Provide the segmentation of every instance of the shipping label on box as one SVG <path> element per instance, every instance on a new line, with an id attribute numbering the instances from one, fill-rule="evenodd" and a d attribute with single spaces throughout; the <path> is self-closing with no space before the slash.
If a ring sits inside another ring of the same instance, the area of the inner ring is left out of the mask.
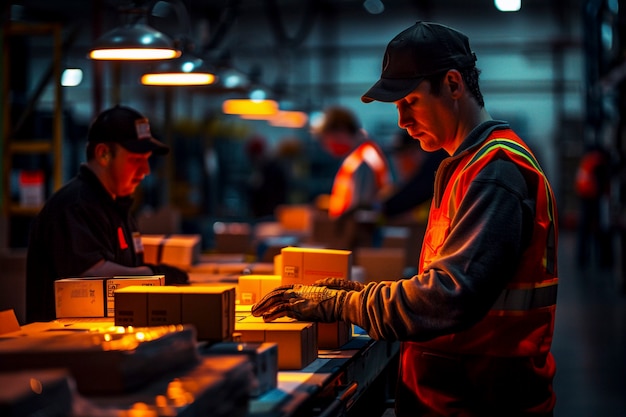
<path id="1" fill-rule="evenodd" d="M 317 280 L 329 277 L 333 277 L 347 280 L 351 280 L 352 256 L 352 251 L 327 249 L 311 248 L 286 247 L 282 249 L 281 254 L 282 262 L 282 284 L 314 284 Z"/>
<path id="2" fill-rule="evenodd" d="M 114 317 L 115 311 L 115 299 L 114 294 L 116 290 L 130 286 L 165 286 L 165 275 L 154 275 L 152 276 L 116 276 L 106 281 L 107 299 L 107 317 Z"/>
<path id="3" fill-rule="evenodd" d="M 75 317 L 106 317 L 106 299 L 105 284 L 106 278 L 93 278 L 75 279 L 63 279 L 54 281 L 55 293 L 55 300 L 56 318 Z"/>
<path id="4" fill-rule="evenodd" d="M 198 262 L 200 256 L 201 236 L 196 234 L 184 235 L 175 234 L 177 235 L 142 235 L 141 240 L 144 251 L 144 261 L 147 263 L 158 264 L 163 263 L 179 267 L 183 269 L 187 269 L 192 265 Z"/>
<path id="5" fill-rule="evenodd" d="M 55 298 L 56 318 L 85 317 L 114 317 L 114 294 L 117 289 L 133 285 L 159 286 L 164 284 L 164 275 L 155 275 L 153 276 L 128 276 L 100 277 L 68 278 L 55 281 Z"/>

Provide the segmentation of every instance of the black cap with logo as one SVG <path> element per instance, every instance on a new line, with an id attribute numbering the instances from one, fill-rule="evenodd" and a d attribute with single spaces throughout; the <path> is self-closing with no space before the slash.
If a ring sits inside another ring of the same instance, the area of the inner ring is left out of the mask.
<path id="1" fill-rule="evenodd" d="M 119 105 L 100 113 L 89 128 L 88 141 L 92 143 L 113 142 L 118 143 L 127 150 L 134 153 L 143 153 L 152 152 L 157 155 L 166 155 L 169 151 L 169 147 L 152 136 L 148 119 L 140 113 L 132 108 Z"/>
<path id="2" fill-rule="evenodd" d="M 361 98 L 363 102 L 368 103 L 376 100 L 383 102 L 394 102 L 403 98 L 414 90 L 425 77 L 451 69 L 461 69 L 475 66 L 476 57 L 470 47 L 468 37 L 462 33 L 442 24 L 419 21 L 412 26 L 404 30 L 390 41 L 386 49 L 382 65 L 382 73 L 379 81 L 374 84 Z"/>

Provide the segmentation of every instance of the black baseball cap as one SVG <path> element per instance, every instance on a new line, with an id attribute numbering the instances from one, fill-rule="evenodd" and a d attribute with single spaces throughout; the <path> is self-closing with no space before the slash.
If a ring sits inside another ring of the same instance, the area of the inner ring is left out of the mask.
<path id="1" fill-rule="evenodd" d="M 476 56 L 471 50 L 468 37 L 459 31 L 444 25 L 436 23 L 418 21 L 412 26 L 404 30 L 391 40 L 386 49 L 383 60 L 381 78 L 360 98 L 365 104 L 376 100 L 383 102 L 394 102 L 403 98 L 414 90 L 425 77 L 452 69 L 461 69 L 475 66 Z"/>
<path id="2" fill-rule="evenodd" d="M 134 153 L 143 153 L 152 152 L 157 155 L 164 155 L 168 153 L 170 149 L 168 146 L 154 138 L 151 133 L 148 119 L 136 110 L 125 106 L 118 105 L 100 113 L 91 125 L 88 134 L 88 141 L 94 143 L 113 142 L 118 143 L 127 150 Z"/>

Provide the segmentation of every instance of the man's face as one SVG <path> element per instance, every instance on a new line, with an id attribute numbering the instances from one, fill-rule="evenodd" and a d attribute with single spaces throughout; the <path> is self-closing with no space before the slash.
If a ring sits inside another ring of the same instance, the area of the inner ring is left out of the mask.
<path id="1" fill-rule="evenodd" d="M 398 112 L 398 125 L 405 130 L 414 138 L 420 141 L 421 147 L 426 151 L 432 152 L 443 148 L 451 155 L 454 151 L 454 145 L 458 124 L 456 102 L 449 97 L 445 80 L 441 90 L 441 94 L 436 96 L 430 93 L 430 85 L 429 81 L 422 81 L 415 90 L 402 99 L 395 102 Z"/>
<path id="2" fill-rule="evenodd" d="M 118 145 L 114 156 L 108 166 L 111 191 L 115 196 L 123 197 L 132 194 L 141 181 L 150 173 L 149 158 L 152 153 L 133 153 Z"/>

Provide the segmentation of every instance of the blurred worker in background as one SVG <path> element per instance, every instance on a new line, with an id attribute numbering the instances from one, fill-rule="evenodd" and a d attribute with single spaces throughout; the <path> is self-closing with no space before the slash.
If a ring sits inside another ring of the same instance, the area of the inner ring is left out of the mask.
<path id="1" fill-rule="evenodd" d="M 188 284 L 188 273 L 172 266 L 144 264 L 143 248 L 136 221 L 131 213 L 132 195 L 136 188 L 150 171 L 149 158 L 153 155 L 165 155 L 170 149 L 152 136 L 148 119 L 135 110 L 125 106 L 116 106 L 101 113 L 90 126 L 86 151 L 87 162 L 80 166 L 78 174 L 69 182 L 50 197 L 32 225 L 27 254 L 26 307 L 27 322 L 52 320 L 56 318 L 55 310 L 54 281 L 63 278 L 97 276 L 106 277 L 130 275 L 165 275 L 166 284 Z"/>
<path id="2" fill-rule="evenodd" d="M 341 164 L 334 178 L 327 209 L 329 219 L 335 222 L 334 232 L 336 240 L 329 242 L 332 246 L 345 249 L 352 249 L 359 245 L 371 246 L 377 229 L 376 219 L 362 217 L 368 213 L 392 187 L 393 181 L 390 167 L 384 153 L 376 142 L 369 137 L 356 116 L 350 109 L 339 106 L 331 106 L 325 109 L 321 123 L 315 130 L 323 148 L 335 158 L 342 158 Z"/>
<path id="3" fill-rule="evenodd" d="M 550 184 L 530 149 L 505 122 L 493 120 L 485 108 L 478 81 L 480 72 L 475 65 L 476 58 L 466 35 L 445 25 L 420 21 L 400 33 L 389 43 L 385 52 L 381 77 L 362 97 L 363 102 L 379 101 L 394 103 L 398 112 L 398 124 L 418 140 L 425 151 L 445 150 L 449 156 L 438 166 L 434 194 L 417 275 L 406 279 L 388 278 L 388 282 L 372 282 L 366 285 L 330 278 L 313 285 L 284 286 L 273 291 L 252 307 L 252 313 L 269 321 L 284 316 L 310 321 L 331 322 L 342 320 L 358 325 L 374 339 L 401 341 L 399 377 L 395 397 L 396 416 L 461 416 L 465 417 L 532 416 L 551 417 L 556 400 L 552 385 L 556 367 L 551 351 L 556 307 L 557 279 L 557 209 Z"/>
<path id="4" fill-rule="evenodd" d="M 246 153 L 251 164 L 251 172 L 246 183 L 246 194 L 248 199 L 250 211 L 256 220 L 261 220 L 265 219 L 270 220 L 274 218 L 276 207 L 287 202 L 288 188 L 289 183 L 285 167 L 282 166 L 280 160 L 276 157 L 270 154 L 265 138 L 255 135 L 250 138 L 246 144 Z"/>
<path id="5" fill-rule="evenodd" d="M 611 161 L 609 152 L 601 145 L 597 144 L 587 147 L 581 158 L 577 170 L 574 184 L 576 193 L 579 198 L 579 209 L 577 247 L 577 261 L 579 266 L 584 267 L 597 263 L 600 267 L 609 268 L 613 265 L 613 252 L 612 235 L 609 208 L 611 169 Z"/>

